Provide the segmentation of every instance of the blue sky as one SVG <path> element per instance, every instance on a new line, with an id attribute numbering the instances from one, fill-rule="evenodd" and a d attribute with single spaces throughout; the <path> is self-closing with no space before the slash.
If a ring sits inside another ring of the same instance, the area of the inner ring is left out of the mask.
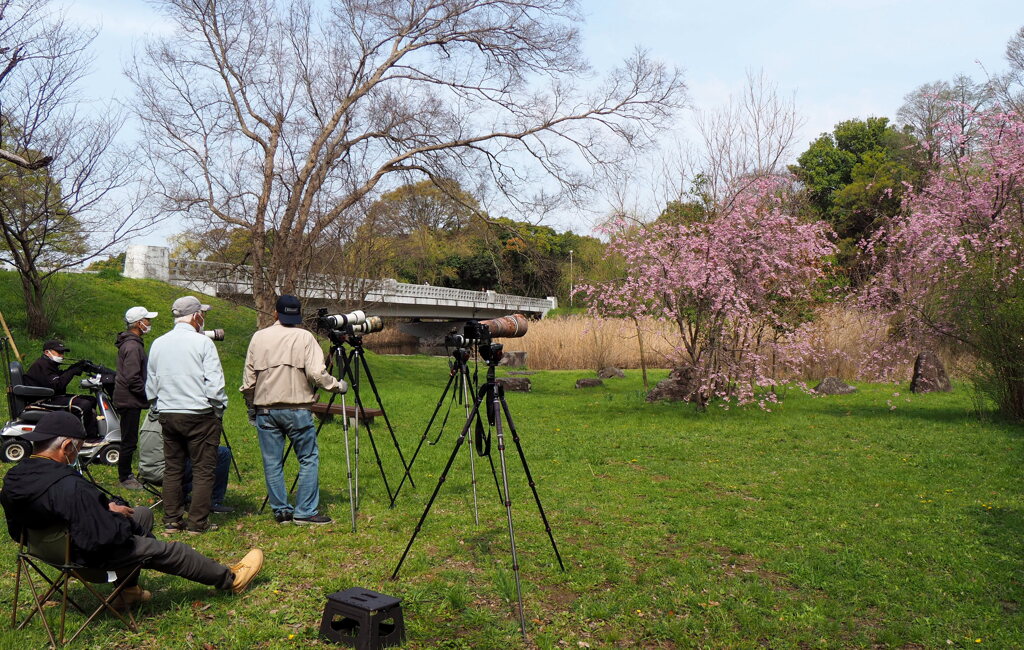
<path id="1" fill-rule="evenodd" d="M 581 0 L 586 20 L 581 27 L 585 51 L 598 71 L 610 69 L 640 45 L 658 58 L 685 69 L 692 107 L 714 108 L 742 89 L 747 70 L 760 70 L 786 94 L 794 93 L 797 110 L 806 120 L 798 150 L 839 121 L 855 117 L 894 116 L 905 95 L 920 85 L 964 73 L 978 79 L 1004 70 L 1003 50 L 1007 41 L 1024 22 L 1024 3 L 1019 0 L 822 0 L 731 1 L 611 0 Z M 120 79 L 122 61 L 143 36 L 170 30 L 148 4 L 139 0 L 79 0 L 68 5 L 69 17 L 77 22 L 102 26 L 96 45 L 97 62 L 85 90 L 92 97 L 127 99 L 128 85 Z"/>

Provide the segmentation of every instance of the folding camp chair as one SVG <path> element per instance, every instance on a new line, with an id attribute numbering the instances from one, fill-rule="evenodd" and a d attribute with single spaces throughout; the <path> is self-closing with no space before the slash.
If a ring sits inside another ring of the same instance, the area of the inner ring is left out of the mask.
<path id="1" fill-rule="evenodd" d="M 118 579 L 118 574 L 112 571 L 89 568 L 73 562 L 70 557 L 71 543 L 70 535 L 65 525 L 44 529 L 28 529 L 23 532 L 17 557 L 17 570 L 11 624 L 19 630 L 23 629 L 37 612 L 52 646 L 58 646 L 71 643 L 104 610 L 111 612 L 132 631 L 137 630 L 134 616 L 129 609 L 123 613 L 112 605 L 116 598 L 141 569 L 142 565 L 120 570 L 125 577 L 106 597 L 95 589 L 91 583 L 113 582 Z M 78 580 L 100 604 L 90 613 L 69 594 L 72 579 Z M 69 603 L 88 619 L 65 642 L 65 619 Z M 32 609 L 22 621 L 18 624 L 19 593 L 23 576 L 32 593 Z M 44 610 L 47 600 L 55 600 L 55 596 L 60 598 L 58 637 L 54 637 L 53 630 Z M 52 578 L 45 567 L 58 571 Z"/>

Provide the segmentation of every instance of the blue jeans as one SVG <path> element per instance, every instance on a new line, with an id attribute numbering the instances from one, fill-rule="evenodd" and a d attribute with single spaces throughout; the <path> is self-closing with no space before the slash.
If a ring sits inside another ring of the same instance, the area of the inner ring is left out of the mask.
<path id="1" fill-rule="evenodd" d="M 269 409 L 267 413 L 256 415 L 256 424 L 263 462 L 269 503 L 275 514 L 292 510 L 285 490 L 283 471 L 285 442 L 286 438 L 291 440 L 299 465 L 295 507 L 292 515 L 296 518 L 307 518 L 318 514 L 319 494 L 318 474 L 319 457 L 316 433 L 311 412 L 307 409 Z"/>
<path id="2" fill-rule="evenodd" d="M 211 500 L 212 505 L 223 505 L 226 494 L 232 458 L 232 452 L 228 447 L 221 445 L 218 449 Z M 192 470 L 191 461 L 186 461 L 185 470 L 183 481 L 185 494 L 190 498 L 192 486 Z"/>

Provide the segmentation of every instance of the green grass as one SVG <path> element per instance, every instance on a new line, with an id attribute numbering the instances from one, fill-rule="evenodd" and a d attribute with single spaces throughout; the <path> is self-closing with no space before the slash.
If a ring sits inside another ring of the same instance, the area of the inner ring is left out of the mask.
<path id="1" fill-rule="evenodd" d="M 566 569 L 560 572 L 513 447 L 507 453 L 530 648 L 703 647 L 713 648 L 1024 647 L 1024 535 L 1021 466 L 1024 438 L 1018 426 L 971 416 L 972 401 L 962 385 L 952 394 L 911 396 L 905 386 L 861 385 L 855 395 L 819 398 L 793 393 L 770 414 L 754 408 L 697 412 L 685 405 L 644 403 L 638 371 L 593 390 L 575 390 L 572 384 L 587 372 L 550 371 L 533 374 L 533 392 L 507 398 Z M 518 629 L 505 508 L 499 503 L 486 459 L 477 459 L 481 524 L 474 526 L 467 454 L 460 453 L 396 581 L 389 580 L 456 441 L 458 423 L 450 422 L 438 446 L 424 446 L 414 468 L 415 490 L 405 487 L 391 510 L 366 436 L 362 438 L 361 503 L 357 533 L 351 533 L 340 425 L 328 424 L 321 435 L 322 502 L 337 524 L 313 530 L 277 526 L 258 510 L 264 492 L 257 446 L 239 400 L 232 401 L 225 424 L 244 476 L 233 480 L 227 498 L 240 512 L 220 518 L 221 530 L 188 541 L 215 558 L 234 561 L 251 545 L 265 549 L 268 564 L 250 592 L 236 598 L 150 571 L 143 582 L 156 595 L 143 611 L 138 634 L 128 634 L 106 619 L 84 636 L 87 647 L 314 647 L 326 593 L 357 585 L 403 598 L 409 648 L 524 648 Z M 96 361 L 112 363 L 120 313 L 137 302 L 165 313 L 178 290 L 158 283 L 71 277 L 63 280 L 80 301 L 57 320 L 57 332 Z M 370 356 L 370 363 L 405 453 L 410 457 L 448 376 L 443 358 Z M 254 321 L 251 311 L 217 302 L 209 326 L 227 328 L 229 339 L 219 344 L 231 395 L 239 383 L 242 358 Z M 0 297 L 5 317 L 23 332 L 13 278 L 0 273 Z M 23 634 L 0 630 L 0 647 L 41 647 L 45 637 L 35 623 Z M 374 429 L 391 487 L 400 479 L 398 459 L 385 429 Z M 13 590 L 14 542 L 0 545 L 0 561 L 9 578 L 0 584 L 0 598 L 8 607 Z M 115 469 L 102 467 L 95 473 L 108 486 L 115 485 Z"/>

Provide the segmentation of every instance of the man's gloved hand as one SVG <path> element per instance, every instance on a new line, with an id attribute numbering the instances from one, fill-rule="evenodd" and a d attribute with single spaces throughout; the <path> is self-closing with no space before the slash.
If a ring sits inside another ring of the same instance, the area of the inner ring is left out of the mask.
<path id="1" fill-rule="evenodd" d="M 77 361 L 68 368 L 73 371 L 77 374 L 85 374 L 89 372 L 89 368 L 92 364 L 87 360 L 82 359 Z"/>
<path id="2" fill-rule="evenodd" d="M 223 420 L 224 414 L 226 408 L 222 406 L 214 406 L 213 411 L 217 418 Z"/>
<path id="3" fill-rule="evenodd" d="M 247 410 L 248 421 L 251 426 L 256 427 L 256 411 L 254 407 L 249 407 Z"/>
<path id="4" fill-rule="evenodd" d="M 333 392 L 341 394 L 347 393 L 348 389 L 348 384 L 343 380 L 339 379 L 337 387 L 333 391 Z"/>
<path id="5" fill-rule="evenodd" d="M 147 414 L 147 420 L 154 422 L 159 422 L 159 413 L 155 409 L 151 407 Z"/>

